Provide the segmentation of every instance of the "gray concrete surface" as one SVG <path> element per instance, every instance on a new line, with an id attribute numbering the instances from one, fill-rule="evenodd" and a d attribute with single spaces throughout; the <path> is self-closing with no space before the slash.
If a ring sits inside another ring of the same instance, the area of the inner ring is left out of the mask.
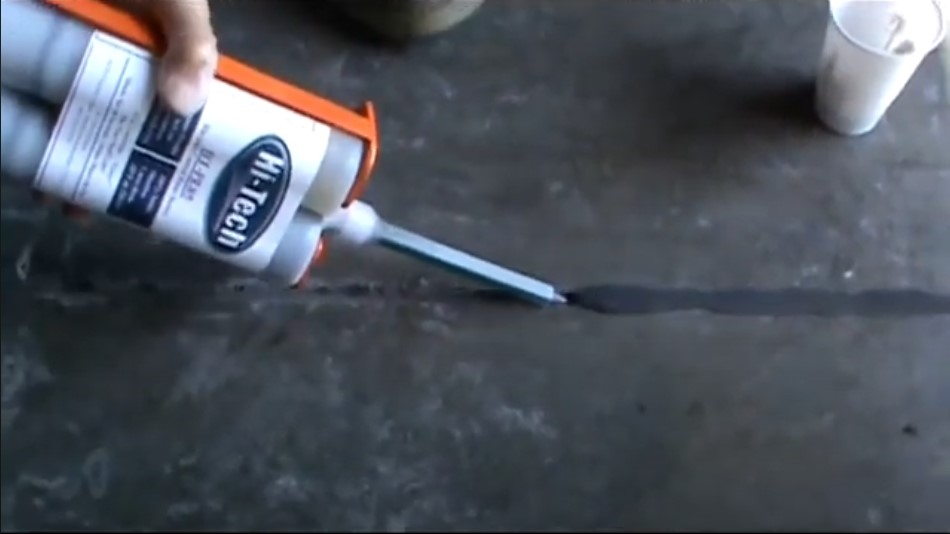
<path id="1" fill-rule="evenodd" d="M 493 529 L 947 529 L 950 525 L 950 317 L 845 319 L 723 317 L 694 312 L 612 318 L 568 310 L 539 311 L 472 300 L 451 291 L 460 281 L 381 251 L 336 254 L 310 292 L 291 294 L 101 220 L 84 229 L 46 213 L 5 184 L 2 193 L 2 529 L 54 528 Z M 863 139 L 842 139 L 826 133 L 812 117 L 808 99 L 825 18 L 818 2 L 490 2 L 477 18 L 452 33 L 399 50 L 360 39 L 303 3 L 244 1 L 215 6 L 223 50 L 282 77 L 351 105 L 372 98 L 381 113 L 383 153 L 368 199 L 407 226 L 569 285 L 607 281 L 709 289 L 725 287 L 911 288 L 950 292 L 950 124 L 937 57 L 929 58 L 878 130 Z"/>

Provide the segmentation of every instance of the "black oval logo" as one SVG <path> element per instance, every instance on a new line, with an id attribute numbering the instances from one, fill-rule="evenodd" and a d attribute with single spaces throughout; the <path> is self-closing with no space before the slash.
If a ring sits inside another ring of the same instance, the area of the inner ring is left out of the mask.
<path id="1" fill-rule="evenodd" d="M 205 219 L 206 239 L 215 250 L 232 255 L 249 249 L 267 229 L 279 211 L 289 186 L 291 174 L 291 156 L 287 145 L 276 135 L 266 135 L 255 140 L 229 161 L 219 175 L 209 198 Z"/>

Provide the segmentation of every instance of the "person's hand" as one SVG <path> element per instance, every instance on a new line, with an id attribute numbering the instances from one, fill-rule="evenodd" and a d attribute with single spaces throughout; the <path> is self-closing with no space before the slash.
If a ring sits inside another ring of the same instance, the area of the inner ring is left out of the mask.
<path id="1" fill-rule="evenodd" d="M 157 21 L 163 33 L 167 47 L 162 59 L 157 84 L 158 95 L 171 109 L 183 115 L 191 115 L 205 104 L 218 62 L 217 40 L 211 24 L 208 0 L 138 0 L 147 13 Z"/>
<path id="2" fill-rule="evenodd" d="M 209 0 L 105 0 L 118 8 L 156 24 L 164 39 L 166 46 L 160 65 L 157 82 L 158 96 L 173 110 L 182 115 L 191 115 L 202 107 L 207 98 L 218 62 L 217 40 L 211 22 Z"/>
<path id="3" fill-rule="evenodd" d="M 120 0 L 115 2 L 120 8 L 131 9 L 136 15 L 154 18 L 163 33 L 166 49 L 161 60 L 157 83 L 158 96 L 174 111 L 182 115 L 191 115 L 200 109 L 206 101 L 218 62 L 217 40 L 211 24 L 208 0 Z M 86 210 L 67 203 L 62 208 L 65 214 L 74 220 L 86 220 L 89 214 Z M 38 200 L 47 203 L 51 201 L 46 195 L 38 195 Z"/>

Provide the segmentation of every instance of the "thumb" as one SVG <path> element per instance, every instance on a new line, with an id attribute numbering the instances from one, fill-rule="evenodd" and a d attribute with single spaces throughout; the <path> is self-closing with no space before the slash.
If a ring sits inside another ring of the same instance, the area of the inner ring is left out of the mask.
<path id="1" fill-rule="evenodd" d="M 182 115 L 190 115 L 198 111 L 205 103 L 213 80 L 218 58 L 215 40 L 195 40 L 186 38 L 174 44 L 169 43 L 165 55 L 162 59 L 158 75 L 158 95 L 168 107 Z"/>
<path id="2" fill-rule="evenodd" d="M 218 62 L 217 42 L 210 20 L 210 12 L 207 0 L 147 0 L 146 4 L 161 26 L 167 46 L 159 68 L 157 84 L 158 95 L 172 110 L 183 115 L 191 115 L 203 106 L 207 98 Z"/>

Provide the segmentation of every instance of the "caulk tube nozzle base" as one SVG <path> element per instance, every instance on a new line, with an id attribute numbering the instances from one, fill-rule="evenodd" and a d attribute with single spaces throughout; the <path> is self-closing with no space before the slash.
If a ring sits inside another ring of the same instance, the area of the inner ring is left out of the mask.
<path id="1" fill-rule="evenodd" d="M 374 208 L 367 204 L 357 200 L 346 207 L 342 208 L 331 214 L 326 219 L 326 226 L 334 232 L 336 237 L 347 243 L 358 246 L 366 244 L 375 240 L 381 220 Z"/>
<path id="2" fill-rule="evenodd" d="M 323 230 L 323 220 L 317 215 L 304 210 L 298 210 L 293 217 L 278 245 L 270 262 L 264 272 L 264 276 L 289 286 L 293 286 L 305 277 L 312 264 L 314 256 L 319 249 Z"/>

